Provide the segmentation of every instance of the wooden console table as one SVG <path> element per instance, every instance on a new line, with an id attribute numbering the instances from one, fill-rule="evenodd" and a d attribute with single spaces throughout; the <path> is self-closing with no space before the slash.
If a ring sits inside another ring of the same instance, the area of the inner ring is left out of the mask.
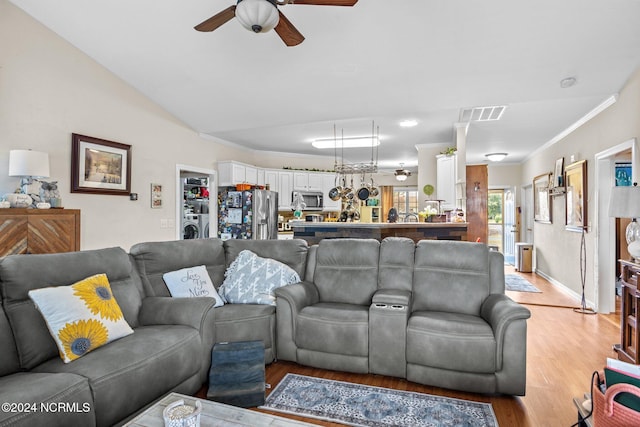
<path id="1" fill-rule="evenodd" d="M 638 290 L 638 278 L 640 275 L 640 265 L 626 260 L 619 260 L 622 272 L 621 279 L 622 288 L 621 311 L 621 341 L 620 345 L 614 347 L 620 360 L 630 363 L 640 364 L 640 353 L 639 348 L 640 334 L 640 330 L 638 322 L 640 294 Z"/>
<path id="2" fill-rule="evenodd" d="M 32 209 L 10 208 L 8 209 L 0 209 L 0 233 L 2 237 L 0 244 L 0 257 L 13 254 L 38 254 L 76 251 L 80 250 L 80 210 L 70 209 Z"/>

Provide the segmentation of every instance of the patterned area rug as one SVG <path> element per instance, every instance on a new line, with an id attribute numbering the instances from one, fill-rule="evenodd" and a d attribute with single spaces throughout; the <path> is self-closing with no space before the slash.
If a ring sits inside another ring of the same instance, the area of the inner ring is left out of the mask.
<path id="1" fill-rule="evenodd" d="M 527 292 L 541 293 L 541 291 L 524 278 L 517 274 L 505 274 L 505 282 L 506 290 L 510 291 Z"/>
<path id="2" fill-rule="evenodd" d="M 446 426 L 491 427 L 498 426 L 491 404 L 369 386 L 292 374 L 288 374 L 267 397 L 265 405 L 260 408 L 346 424 L 353 426 L 382 426 L 415 427 L 419 426 L 442 427 Z"/>

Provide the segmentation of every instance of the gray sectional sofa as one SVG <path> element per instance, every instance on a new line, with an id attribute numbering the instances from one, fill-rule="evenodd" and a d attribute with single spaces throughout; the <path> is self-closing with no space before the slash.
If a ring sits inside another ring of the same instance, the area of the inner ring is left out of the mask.
<path id="1" fill-rule="evenodd" d="M 530 312 L 504 296 L 503 258 L 478 243 L 420 241 L 417 246 L 410 239 L 390 238 L 383 241 L 350 239 L 326 240 L 310 248 L 303 240 L 255 241 L 213 239 L 143 243 L 133 246 L 128 253 L 118 248 L 45 255 L 17 255 L 0 259 L 0 402 L 14 402 L 13 411 L 0 411 L 0 427 L 11 425 L 37 426 L 112 425 L 121 423 L 170 390 L 193 394 L 206 382 L 213 342 L 263 340 L 265 347 L 265 360 L 268 364 L 277 358 L 329 369 L 392 375 L 427 384 L 469 391 L 523 395 L 525 390 L 526 322 Z M 46 325 L 27 293 L 31 289 L 68 285 L 96 273 L 106 273 L 114 295 L 134 333 L 99 348 L 70 363 L 62 363 Z M 161 276 L 166 272 L 204 264 L 216 287 L 222 283 L 226 269 L 243 249 L 283 262 L 296 271 L 304 281 L 277 289 L 277 305 L 229 304 L 215 308 L 213 298 L 171 298 Z M 68 403 L 64 410 L 50 413 L 31 411 L 18 403 Z"/>

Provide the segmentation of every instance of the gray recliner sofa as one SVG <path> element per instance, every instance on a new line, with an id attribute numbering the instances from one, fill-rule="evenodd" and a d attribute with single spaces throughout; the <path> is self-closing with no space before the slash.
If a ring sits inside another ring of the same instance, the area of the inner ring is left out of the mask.
<path id="1" fill-rule="evenodd" d="M 488 250 L 486 245 L 467 242 L 420 241 L 417 245 L 407 238 L 387 238 L 380 243 L 358 239 L 324 240 L 309 249 L 305 282 L 277 289 L 278 358 L 321 368 L 399 376 L 419 383 L 472 392 L 524 395 L 526 383 L 526 320 L 531 316 L 529 311 L 506 296 L 504 292 L 504 259 L 501 253 Z"/>

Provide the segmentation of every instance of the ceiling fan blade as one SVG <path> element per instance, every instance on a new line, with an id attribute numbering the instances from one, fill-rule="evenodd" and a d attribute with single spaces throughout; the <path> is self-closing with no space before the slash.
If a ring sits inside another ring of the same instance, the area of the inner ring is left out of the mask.
<path id="1" fill-rule="evenodd" d="M 304 41 L 304 37 L 282 13 L 279 11 L 279 22 L 274 29 L 279 36 L 287 46 L 296 46 Z"/>
<path id="2" fill-rule="evenodd" d="M 354 6 L 359 0 L 293 0 L 291 4 L 298 4 L 317 5 L 340 6 Z"/>
<path id="3" fill-rule="evenodd" d="M 235 17 L 235 10 L 237 6 L 233 5 L 206 20 L 194 27 L 198 31 L 206 32 L 210 32 L 215 30 L 230 20 Z"/>

